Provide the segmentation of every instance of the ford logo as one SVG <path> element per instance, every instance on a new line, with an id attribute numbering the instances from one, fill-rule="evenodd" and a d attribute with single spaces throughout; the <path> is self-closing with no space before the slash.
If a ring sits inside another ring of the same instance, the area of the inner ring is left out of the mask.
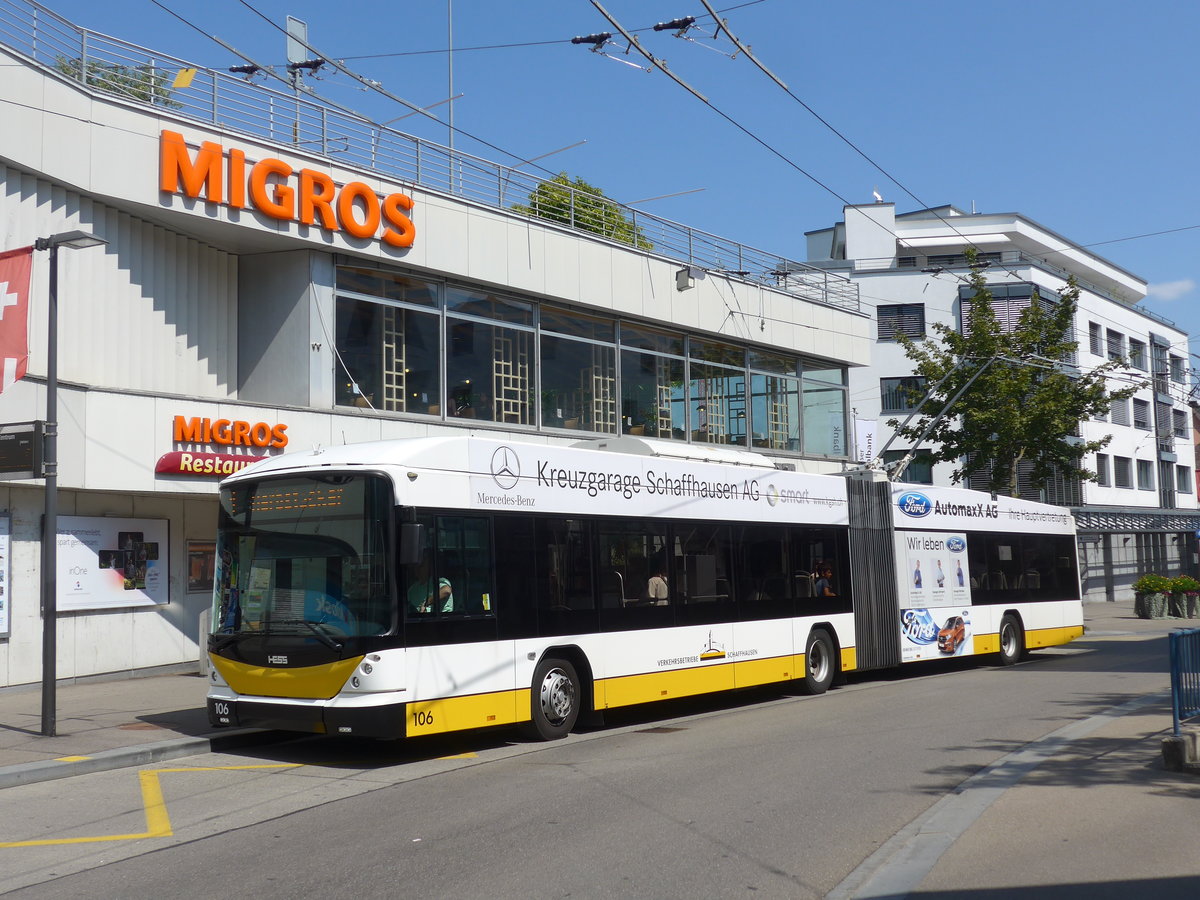
<path id="1" fill-rule="evenodd" d="M 957 537 L 952 537 L 947 540 L 946 545 L 948 550 L 953 553 L 960 553 L 965 551 L 966 547 L 966 543 L 964 539 Z"/>
<path id="2" fill-rule="evenodd" d="M 900 495 L 897 504 L 903 514 L 913 517 L 924 517 L 932 511 L 932 505 L 929 499 L 921 493 L 915 492 L 911 492 Z"/>

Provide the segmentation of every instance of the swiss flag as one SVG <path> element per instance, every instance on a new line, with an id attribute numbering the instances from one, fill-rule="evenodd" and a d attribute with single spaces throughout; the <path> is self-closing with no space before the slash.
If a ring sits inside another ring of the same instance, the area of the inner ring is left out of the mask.
<path id="1" fill-rule="evenodd" d="M 28 307 L 31 267 L 33 247 L 27 247 L 0 253 L 0 393 L 25 376 L 28 362 Z"/>

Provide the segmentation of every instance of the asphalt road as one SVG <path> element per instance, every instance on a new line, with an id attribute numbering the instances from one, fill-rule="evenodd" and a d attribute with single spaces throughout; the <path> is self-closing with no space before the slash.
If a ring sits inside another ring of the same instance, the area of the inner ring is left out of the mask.
<path id="1" fill-rule="evenodd" d="M 550 744 L 526 743 L 509 730 L 393 745 L 311 738 L 257 749 L 251 754 L 194 757 L 142 772 L 125 770 L 7 789 L 1 798 L 0 842 L 47 840 L 43 845 L 0 849 L 0 889 L 20 898 L 153 898 L 233 895 L 273 898 L 319 895 L 474 897 L 825 897 L 878 849 L 980 770 L 1053 731 L 1167 687 L 1165 638 L 1130 635 L 1084 640 L 1005 670 L 974 661 L 861 676 L 816 699 L 764 691 L 609 715 L 606 727 Z"/>

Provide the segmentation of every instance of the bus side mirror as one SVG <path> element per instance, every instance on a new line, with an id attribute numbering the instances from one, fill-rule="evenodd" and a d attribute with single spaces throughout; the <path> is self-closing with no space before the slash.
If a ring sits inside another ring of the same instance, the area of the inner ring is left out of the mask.
<path id="1" fill-rule="evenodd" d="M 400 528 L 400 533 L 398 561 L 400 565 L 415 565 L 420 561 L 425 543 L 424 538 L 424 524 L 418 523 L 401 523 Z"/>

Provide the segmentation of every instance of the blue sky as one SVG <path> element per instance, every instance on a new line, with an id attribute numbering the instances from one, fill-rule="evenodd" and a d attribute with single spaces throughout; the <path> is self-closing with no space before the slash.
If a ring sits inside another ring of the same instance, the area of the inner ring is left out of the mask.
<path id="1" fill-rule="evenodd" d="M 648 73 L 568 43 L 573 36 L 613 30 L 589 0 L 451 0 L 453 8 L 455 126 L 525 159 L 587 140 L 540 163 L 584 178 L 622 202 L 686 191 L 695 192 L 639 205 L 649 212 L 799 260 L 805 257 L 804 233 L 840 220 L 843 201 L 869 202 L 875 188 L 900 211 L 948 202 L 969 211 L 1022 213 L 1151 282 L 1148 307 L 1200 336 L 1200 174 L 1194 161 L 1200 141 L 1195 40 L 1200 30 L 1200 4 L 1189 2 L 1079 2 L 1011 0 L 1001 6 L 936 0 L 921 3 L 710 0 L 734 32 L 794 93 L 919 198 L 919 205 L 741 56 L 730 60 L 699 0 L 601 0 L 608 12 L 718 108 L 835 192 L 818 186 L 658 72 Z M 326 3 L 220 0 L 199 4 L 159 0 L 179 15 L 264 63 L 285 63 L 285 38 L 250 7 L 281 25 L 289 13 L 308 22 L 310 43 L 413 103 L 427 106 L 449 97 L 447 1 Z M 77 24 L 214 68 L 242 62 L 219 45 L 147 0 L 62 0 L 47 5 Z M 337 73 L 315 84 L 317 91 L 383 121 L 406 111 Z M 653 23 L 696 15 L 695 43 L 650 30 Z M 403 123 L 419 136 L 446 142 L 446 127 L 414 117 Z M 454 146 L 487 157 L 512 162 L 460 135 Z M 619 41 L 607 50 L 621 59 L 642 61 Z"/>

